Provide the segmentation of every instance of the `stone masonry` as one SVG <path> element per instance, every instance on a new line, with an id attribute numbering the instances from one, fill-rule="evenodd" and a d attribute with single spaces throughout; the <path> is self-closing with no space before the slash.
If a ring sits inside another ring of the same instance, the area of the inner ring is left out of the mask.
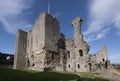
<path id="1" fill-rule="evenodd" d="M 81 32 L 81 28 L 82 20 L 80 17 L 76 17 L 72 22 L 72 25 L 74 29 L 74 37 L 69 39 L 66 39 L 64 35 L 65 34 L 60 33 L 60 28 L 59 23 L 56 18 L 47 13 L 42 12 L 32 28 L 29 32 L 26 32 L 22 30 L 18 30 L 16 37 L 16 50 L 14 58 L 14 64 L 13 68 L 16 69 L 28 69 L 42 71 L 63 71 L 82 72 L 87 72 L 93 70 L 97 68 L 108 68 L 108 67 L 110 63 L 107 56 L 107 47 L 105 46 L 103 46 L 102 50 L 95 54 L 89 54 L 89 51 L 90 47 L 85 40 L 84 41 L 83 35 Z"/>

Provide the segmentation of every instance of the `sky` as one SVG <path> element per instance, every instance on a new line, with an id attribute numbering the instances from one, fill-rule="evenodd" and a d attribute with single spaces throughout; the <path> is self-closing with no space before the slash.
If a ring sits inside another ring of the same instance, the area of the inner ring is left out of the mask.
<path id="1" fill-rule="evenodd" d="M 108 58 L 110 59 L 111 63 L 120 63 L 120 4 L 120 0 L 4 0 L 0 0 L 0 52 L 5 53 L 15 54 L 15 49 L 16 33 L 18 29 L 21 29 L 27 31 L 31 29 L 35 22 L 35 21 L 39 16 L 41 12 L 48 12 L 48 2 L 50 5 L 50 14 L 57 17 L 58 20 L 60 24 L 61 29 L 60 30 L 66 37 L 67 38 L 72 38 L 74 33 L 73 28 L 71 24 L 72 20 L 77 16 L 81 17 L 83 19 L 82 28 L 82 32 L 84 36 L 84 38 L 88 43 L 91 47 L 90 48 L 90 52 L 88 53 L 96 53 L 101 49 L 103 45 L 106 45 L 108 49 Z"/>

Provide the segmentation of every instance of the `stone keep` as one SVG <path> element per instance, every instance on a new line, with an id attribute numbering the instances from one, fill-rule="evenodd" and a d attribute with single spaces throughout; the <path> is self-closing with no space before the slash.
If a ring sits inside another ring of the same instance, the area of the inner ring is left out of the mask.
<path id="1" fill-rule="evenodd" d="M 16 37 L 16 50 L 14 58 L 14 64 L 13 68 L 16 69 L 28 69 L 42 71 L 56 70 L 57 71 L 63 71 L 82 72 L 87 72 L 100 67 L 100 66 L 102 67 L 104 65 L 108 65 L 107 50 L 106 46 L 101 49 L 98 53 L 90 55 L 91 54 L 88 54 L 90 46 L 85 41 L 83 38 L 83 34 L 81 32 L 81 28 L 82 20 L 80 17 L 76 17 L 72 22 L 72 25 L 74 29 L 74 37 L 66 40 L 64 34 L 60 33 L 60 30 L 59 23 L 56 18 L 47 13 L 42 12 L 32 28 L 29 32 L 26 32 L 22 30 L 18 30 Z"/>

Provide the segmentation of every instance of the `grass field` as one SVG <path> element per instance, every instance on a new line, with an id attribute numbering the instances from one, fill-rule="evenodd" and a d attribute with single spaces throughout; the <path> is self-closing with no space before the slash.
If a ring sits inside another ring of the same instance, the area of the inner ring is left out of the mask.
<path id="1" fill-rule="evenodd" d="M 28 70 L 14 70 L 10 68 L 0 68 L 0 81 L 77 81 L 77 78 L 76 73 L 70 72 L 40 72 Z M 110 80 L 98 77 L 93 76 L 91 73 L 87 73 L 84 72 L 80 73 L 80 75 L 82 80 L 81 81 L 84 79 L 84 80 L 93 81 L 113 81 L 111 80 Z"/>

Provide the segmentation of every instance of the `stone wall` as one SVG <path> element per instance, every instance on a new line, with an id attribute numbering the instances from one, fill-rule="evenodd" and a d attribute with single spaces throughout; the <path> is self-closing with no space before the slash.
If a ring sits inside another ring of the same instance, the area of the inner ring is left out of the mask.
<path id="1" fill-rule="evenodd" d="M 66 50 L 67 55 L 67 59 L 66 70 L 69 71 L 74 71 L 75 69 L 74 70 L 75 65 L 73 61 L 74 61 L 75 57 L 75 52 L 74 47 L 75 49 L 74 39 L 70 38 L 72 39 L 67 39 L 66 42 L 66 48 L 67 52 Z"/>
<path id="2" fill-rule="evenodd" d="M 58 45 L 57 44 L 60 37 L 60 29 L 59 24 L 56 18 L 48 14 L 46 14 L 45 21 L 45 49 L 51 51 L 58 52 Z"/>
<path id="3" fill-rule="evenodd" d="M 97 63 L 103 62 L 104 63 L 107 59 L 108 61 L 107 49 L 106 45 L 105 47 L 104 45 L 101 50 L 96 54 L 97 58 L 95 59 L 97 59 Z"/>
<path id="4" fill-rule="evenodd" d="M 14 67 L 12 68 L 17 69 L 24 69 L 26 64 L 26 55 L 27 41 L 27 32 L 25 32 L 21 30 L 18 31 L 16 37 L 17 35 L 16 40 L 17 38 L 16 43 L 16 50 L 14 58 Z"/>
<path id="5" fill-rule="evenodd" d="M 28 66 L 27 64 L 28 69 L 42 71 L 44 71 L 44 63 L 45 65 L 44 61 L 45 63 L 46 51 L 45 50 L 41 50 L 41 52 L 37 52 L 30 57 L 27 58 L 29 58 L 27 62 L 28 62 Z"/>
<path id="6" fill-rule="evenodd" d="M 107 51 L 107 47 L 105 46 L 103 46 L 102 49 L 95 54 L 91 54 L 90 57 L 90 61 L 92 69 L 101 68 L 109 68 L 110 64 L 108 58 Z"/>
<path id="7" fill-rule="evenodd" d="M 46 55 L 45 62 L 44 66 L 45 64 L 44 69 L 45 71 L 48 70 L 46 71 L 51 70 L 55 70 L 56 66 L 58 66 L 60 62 L 60 54 L 57 52 L 50 51 L 46 51 Z"/>
<path id="8" fill-rule="evenodd" d="M 60 64 L 60 62 L 62 58 L 61 55 L 66 51 L 60 51 L 60 49 L 64 49 L 66 48 L 65 45 L 65 40 L 64 35 L 60 33 L 59 23 L 58 22 L 56 18 L 46 13 L 41 13 L 39 17 L 36 21 L 35 25 L 33 26 L 32 31 L 31 29 L 28 33 L 27 42 L 27 53 L 26 60 L 27 58 L 26 63 L 26 69 L 30 69 L 42 71 L 47 70 L 51 70 L 49 69 L 53 70 L 53 69 L 55 70 L 56 68 L 60 70 L 60 68 L 56 67 L 59 66 L 62 67 L 61 71 L 62 69 L 63 71 L 63 64 Z"/>
<path id="9" fill-rule="evenodd" d="M 44 46 L 45 48 L 45 18 L 46 14 L 45 13 L 41 13 L 39 17 L 36 21 L 33 27 L 31 28 L 33 29 L 28 32 L 27 43 L 27 53 L 26 60 L 27 58 L 26 64 L 26 68 L 31 69 L 39 70 L 37 69 L 42 70 L 43 70 L 44 61 L 45 57 Z"/>

